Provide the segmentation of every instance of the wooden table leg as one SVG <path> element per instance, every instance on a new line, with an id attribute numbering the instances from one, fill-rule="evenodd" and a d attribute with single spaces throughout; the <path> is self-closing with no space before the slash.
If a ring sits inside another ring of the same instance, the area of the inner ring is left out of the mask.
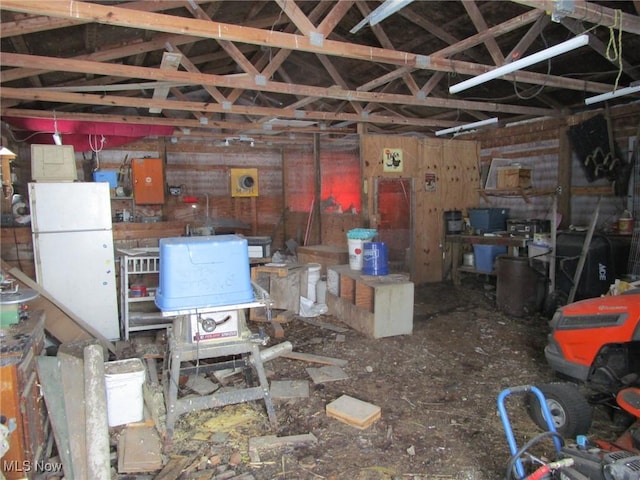
<path id="1" fill-rule="evenodd" d="M 454 286 L 459 287 L 461 283 L 459 268 L 461 264 L 461 244 L 458 242 L 451 242 L 451 276 Z"/>

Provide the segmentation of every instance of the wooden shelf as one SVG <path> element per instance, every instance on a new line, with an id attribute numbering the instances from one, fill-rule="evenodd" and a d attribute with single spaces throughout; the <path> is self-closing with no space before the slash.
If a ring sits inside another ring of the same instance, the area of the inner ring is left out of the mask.
<path id="1" fill-rule="evenodd" d="M 528 204 L 531 197 L 542 196 L 548 196 L 558 194 L 557 189 L 544 189 L 522 188 L 518 188 L 514 189 L 479 189 L 478 191 L 485 201 L 492 203 L 488 197 L 522 197 Z"/>
<path id="2" fill-rule="evenodd" d="M 482 235 L 445 235 L 445 242 L 489 245 L 495 245 L 511 247 L 526 247 L 528 242 L 532 239 L 522 236 L 515 237 L 515 236 Z"/>
<path id="3" fill-rule="evenodd" d="M 490 272 L 479 270 L 472 267 L 464 266 L 460 266 L 456 269 L 460 272 L 478 274 L 483 274 L 495 276 L 496 275 L 496 271 L 495 270 Z"/>

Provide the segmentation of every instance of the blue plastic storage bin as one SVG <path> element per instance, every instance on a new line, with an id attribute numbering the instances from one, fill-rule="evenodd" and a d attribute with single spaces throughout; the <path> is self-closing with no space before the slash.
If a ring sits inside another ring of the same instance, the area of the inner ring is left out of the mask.
<path id="1" fill-rule="evenodd" d="M 94 182 L 108 182 L 110 187 L 111 188 L 115 188 L 118 186 L 117 175 L 117 171 L 97 171 L 93 172 L 93 176 Z"/>
<path id="2" fill-rule="evenodd" d="M 231 305 L 253 302 L 255 298 L 251 282 L 247 239 L 234 235 L 220 235 L 216 236 L 166 238 L 159 240 L 160 267 L 159 272 L 159 285 L 156 295 L 155 302 L 160 310 L 169 312 L 193 309 Z"/>
<path id="3" fill-rule="evenodd" d="M 468 209 L 470 223 L 473 228 L 475 233 L 479 234 L 500 231 L 506 231 L 506 221 L 508 217 L 509 209 L 503 208 L 485 208 L 481 209 Z"/>
<path id="4" fill-rule="evenodd" d="M 499 255 L 507 253 L 507 246 L 483 245 L 473 244 L 474 249 L 475 265 L 476 270 L 489 273 L 493 272 L 496 258 Z"/>

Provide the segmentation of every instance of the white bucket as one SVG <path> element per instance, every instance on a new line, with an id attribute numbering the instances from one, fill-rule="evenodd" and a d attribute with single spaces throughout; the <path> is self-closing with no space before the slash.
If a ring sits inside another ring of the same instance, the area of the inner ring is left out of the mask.
<path id="1" fill-rule="evenodd" d="M 349 265 L 351 270 L 362 270 L 363 264 L 363 248 L 364 240 L 360 239 L 347 239 L 348 243 Z"/>
<path id="2" fill-rule="evenodd" d="M 306 298 L 313 301 L 315 304 L 316 300 L 316 286 L 320 278 L 321 264 L 315 263 L 307 263 L 308 269 L 308 273 L 307 294 Z"/>
<path id="3" fill-rule="evenodd" d="M 474 267 L 475 263 L 474 253 L 472 252 L 467 252 L 469 253 L 464 253 L 463 258 L 463 265 L 469 267 Z"/>
<path id="4" fill-rule="evenodd" d="M 317 283 L 316 288 L 316 303 L 321 304 L 326 304 L 327 281 L 325 280 L 321 280 Z"/>
<path id="5" fill-rule="evenodd" d="M 105 377 L 107 400 L 107 408 L 108 426 L 112 427 L 143 420 L 144 415 L 143 410 L 144 405 L 142 388 L 145 378 L 145 367 L 141 360 L 137 358 L 105 362 Z"/>

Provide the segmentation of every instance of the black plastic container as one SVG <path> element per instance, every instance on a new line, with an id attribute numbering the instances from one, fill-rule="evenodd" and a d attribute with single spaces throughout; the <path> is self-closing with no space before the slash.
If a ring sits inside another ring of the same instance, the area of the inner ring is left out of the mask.
<path id="1" fill-rule="evenodd" d="M 457 210 L 451 211 L 445 211 L 444 216 L 445 228 L 446 234 L 461 234 L 463 229 L 463 219 L 462 212 Z"/>
<path id="2" fill-rule="evenodd" d="M 574 300 L 598 297 L 607 292 L 615 280 L 626 273 L 626 265 L 629 253 L 629 244 L 601 234 L 594 234 L 589 247 Z M 556 290 L 568 295 L 573 285 L 573 280 L 578 264 L 587 232 L 558 232 L 556 239 Z"/>

